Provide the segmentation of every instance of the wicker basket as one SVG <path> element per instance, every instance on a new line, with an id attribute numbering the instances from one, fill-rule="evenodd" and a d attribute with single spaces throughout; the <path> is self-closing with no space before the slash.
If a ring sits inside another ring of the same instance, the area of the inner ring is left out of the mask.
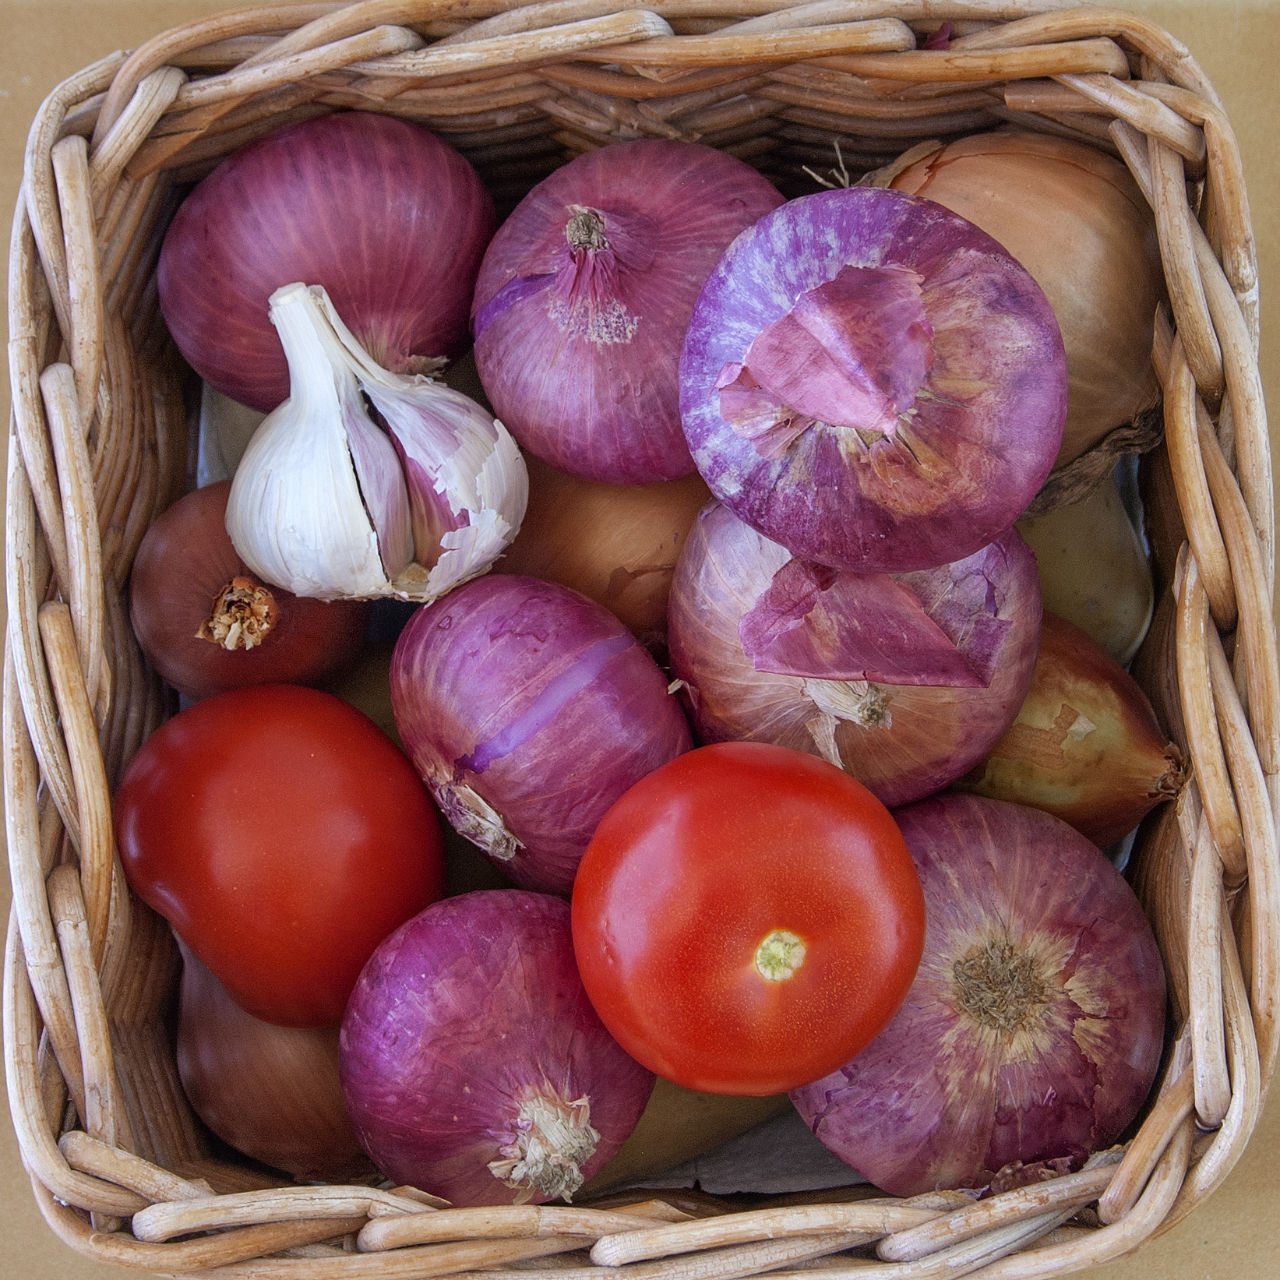
<path id="1" fill-rule="evenodd" d="M 10 318 L 13 409 L 7 506 L 8 631 L 4 675 L 4 791 L 15 903 L 5 957 L 5 1056 L 15 1128 L 45 1220 L 74 1250 L 141 1272 L 344 1280 L 454 1274 L 608 1274 L 604 1267 L 675 1278 L 770 1274 L 889 1275 L 1049 1276 L 1116 1258 L 1183 1217 L 1222 1181 L 1250 1139 L 1276 1059 L 1280 915 L 1275 814 L 1280 688 L 1272 607 L 1274 531 L 1269 443 L 1258 366 L 1257 280 L 1251 226 L 1234 137 L 1216 96 L 1186 49 L 1153 24 L 1125 12 L 1037 0 L 677 0 L 621 11 L 609 0 L 565 0 L 519 8 L 503 0 L 368 0 L 248 9 L 185 25 L 85 69 L 50 94 L 32 128 L 11 256 Z M 169 933 L 124 890 L 110 830 L 111 790 L 124 764 L 171 703 L 138 654 L 122 601 L 132 556 L 149 521 L 186 485 L 191 451 L 180 374 L 154 306 L 151 266 L 175 185 L 201 174 L 236 145 L 286 121 L 349 106 L 418 118 L 468 154 L 503 206 L 572 153 L 642 135 L 695 138 L 747 158 L 777 180 L 832 163 L 834 142 L 855 177 L 921 141 L 1016 122 L 1085 138 L 1123 156 L 1156 210 L 1171 308 L 1154 351 L 1164 390 L 1163 442 L 1143 458 L 1163 605 L 1138 669 L 1193 766 L 1184 793 L 1143 828 L 1134 855 L 1136 878 L 1166 953 L 1176 1024 L 1156 1098 L 1126 1146 L 1082 1171 L 980 1200 L 868 1198 L 866 1190 L 696 1214 L 664 1201 L 476 1210 L 432 1209 L 409 1189 L 286 1186 L 213 1155 L 179 1088 L 165 1020 L 177 969 Z M 950 47 L 922 47 L 945 21 Z"/>

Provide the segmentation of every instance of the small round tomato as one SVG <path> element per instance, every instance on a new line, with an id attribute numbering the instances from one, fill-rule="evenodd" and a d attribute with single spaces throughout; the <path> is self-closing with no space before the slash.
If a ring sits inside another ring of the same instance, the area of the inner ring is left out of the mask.
<path id="1" fill-rule="evenodd" d="M 443 836 L 439 814 L 407 757 L 366 715 L 331 694 L 295 685 L 263 685 L 214 695 L 186 708 L 150 735 L 127 769 L 115 795 L 116 837 L 126 876 L 135 893 L 165 918 L 244 1010 L 266 1021 L 295 1026 L 337 1025 L 360 970 L 383 937 L 435 899 L 443 890 Z"/>
<path id="2" fill-rule="evenodd" d="M 578 870 L 572 896 L 573 941 L 585 987 L 604 1024 L 631 1055 L 669 1081 L 702 1092 L 749 1095 L 780 1093 L 818 1079 L 851 1059 L 887 1024 L 911 985 L 922 954 L 925 916 L 922 890 L 909 851 L 892 815 L 864 786 L 833 764 L 799 751 L 763 743 L 733 742 L 698 747 L 655 770 L 624 793 L 601 819 Z"/>

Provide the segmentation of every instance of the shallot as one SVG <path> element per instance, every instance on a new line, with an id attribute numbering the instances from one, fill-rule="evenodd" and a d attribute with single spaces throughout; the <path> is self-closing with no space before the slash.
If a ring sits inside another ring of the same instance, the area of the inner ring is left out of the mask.
<path id="1" fill-rule="evenodd" d="M 1186 774 L 1182 754 L 1161 727 L 1151 702 L 1135 678 L 1082 629 L 1052 613 L 1045 613 L 1032 684 L 1014 722 L 981 762 L 955 784 L 971 793 L 1033 805 L 1064 819 L 1100 846 L 1111 846 L 1132 831 L 1153 807 L 1178 795 Z"/>
<path id="2" fill-rule="evenodd" d="M 157 672 L 182 695 L 194 699 L 242 685 L 272 682 L 317 683 L 333 676 L 354 662 L 363 644 L 370 618 L 370 604 L 358 601 L 323 601 L 296 596 L 255 576 L 236 551 L 224 527 L 229 481 L 220 481 L 185 493 L 150 525 L 139 546 L 130 573 L 130 618 L 140 645 Z"/>

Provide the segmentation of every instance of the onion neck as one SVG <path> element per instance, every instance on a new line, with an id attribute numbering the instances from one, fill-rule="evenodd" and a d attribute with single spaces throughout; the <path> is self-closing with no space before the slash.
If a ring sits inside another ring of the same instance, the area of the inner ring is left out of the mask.
<path id="1" fill-rule="evenodd" d="M 549 315 L 570 335 L 602 347 L 630 344 L 641 320 L 624 299 L 624 280 L 629 274 L 643 273 L 654 257 L 652 237 L 641 220 L 574 205 L 565 227 L 566 256 L 562 267 L 554 275 Z"/>
<path id="2" fill-rule="evenodd" d="M 536 1195 L 544 1199 L 571 1198 L 584 1182 L 583 1167 L 597 1149 L 601 1134 L 590 1125 L 590 1104 L 586 1096 L 567 1101 L 548 1086 L 541 1089 L 530 1088 L 521 1099 L 511 1135 L 499 1149 L 499 1157 L 488 1164 L 489 1171 L 503 1183 L 519 1192 L 519 1202 Z"/>
<path id="3" fill-rule="evenodd" d="M 520 840 L 509 830 L 501 814 L 472 788 L 464 783 L 450 780 L 442 782 L 435 778 L 428 778 L 433 795 L 448 821 L 457 832 L 498 862 L 510 862 L 524 846 Z"/>

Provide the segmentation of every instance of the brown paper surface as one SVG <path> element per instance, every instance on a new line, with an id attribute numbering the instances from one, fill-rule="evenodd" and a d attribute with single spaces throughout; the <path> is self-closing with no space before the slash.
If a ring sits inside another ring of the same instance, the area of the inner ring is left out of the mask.
<path id="1" fill-rule="evenodd" d="M 1280 328 L 1280 144 L 1277 140 L 1277 66 L 1280 61 L 1280 8 L 1271 0 L 1131 0 L 1125 7 L 1150 19 L 1183 41 L 1218 89 L 1238 137 L 1244 161 L 1260 261 L 1264 346 L 1262 370 L 1273 422 L 1280 407 L 1280 345 L 1271 338 Z M 0 0 L 0 207 L 7 230 L 21 177 L 26 132 L 43 98 L 65 78 L 105 56 L 185 22 L 239 5 L 205 0 Z M 1219 1190 L 1184 1221 L 1125 1259 L 1072 1274 L 1107 1280 L 1271 1280 L 1280 1272 L 1280 1098 L 1274 1096 L 1243 1157 Z M 107 1280 L 131 1273 L 78 1255 L 54 1236 L 42 1219 L 20 1160 L 7 1105 L 0 1110 L 0 1272 L 14 1280 Z M 0 877 L 0 907 L 8 917 L 8 877 Z M 8 419 L 8 379 L 0 389 Z"/>

